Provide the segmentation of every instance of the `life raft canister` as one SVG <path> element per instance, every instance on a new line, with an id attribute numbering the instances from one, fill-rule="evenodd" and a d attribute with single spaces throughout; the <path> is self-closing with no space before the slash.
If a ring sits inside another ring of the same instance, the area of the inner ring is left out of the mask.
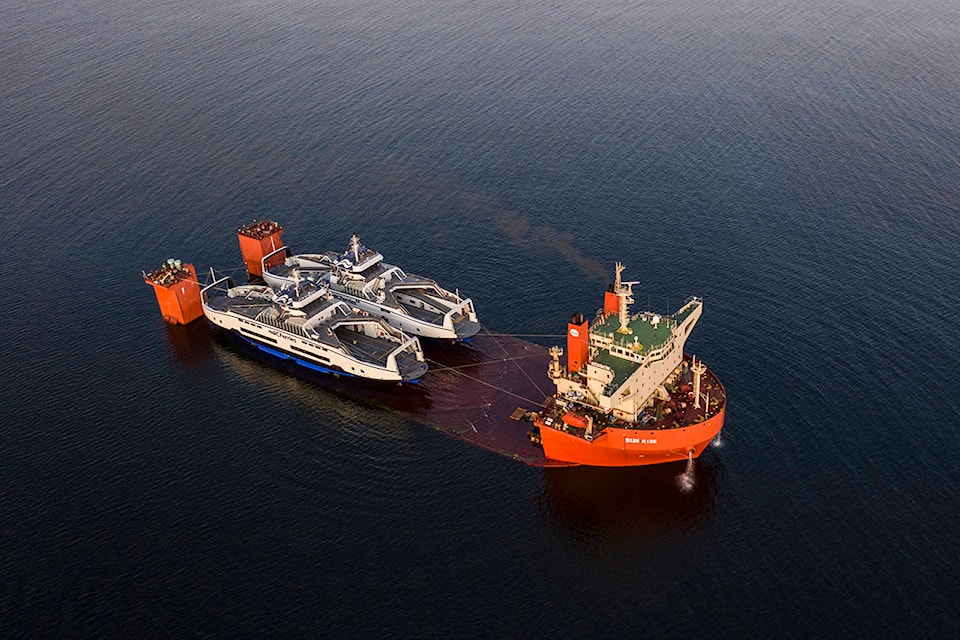
<path id="1" fill-rule="evenodd" d="M 579 415 L 573 412 L 567 412 L 562 419 L 565 424 L 579 428 L 586 429 L 587 425 L 587 421 L 585 417 Z"/>

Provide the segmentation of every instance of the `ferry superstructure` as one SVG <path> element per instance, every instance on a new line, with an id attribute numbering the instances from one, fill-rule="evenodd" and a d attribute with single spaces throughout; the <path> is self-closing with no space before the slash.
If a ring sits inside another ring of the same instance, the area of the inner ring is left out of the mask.
<path id="1" fill-rule="evenodd" d="M 321 372 L 380 381 L 415 382 L 427 371 L 427 365 L 418 339 L 390 326 L 380 318 L 354 313 L 348 305 L 331 297 L 328 287 L 321 282 L 295 281 L 282 289 L 264 285 L 235 285 L 230 277 L 214 278 L 212 283 L 201 290 L 203 312 L 210 322 L 253 344 L 263 351 L 278 357 L 292 360 L 305 367 Z"/>
<path id="2" fill-rule="evenodd" d="M 325 283 L 334 297 L 356 308 L 382 318 L 394 328 L 419 337 L 459 341 L 469 339 L 478 333 L 481 328 L 472 300 L 443 288 L 434 280 L 406 273 L 400 267 L 384 262 L 381 254 L 360 244 L 358 236 L 354 235 L 348 250 L 342 253 L 305 254 L 293 255 L 285 245 L 264 256 L 262 260 L 262 276 L 265 282 L 276 287 L 288 286 L 298 278 Z M 285 257 L 281 263 L 277 258 L 278 253 Z"/>
<path id="3" fill-rule="evenodd" d="M 561 348 L 552 347 L 548 374 L 557 391 L 545 400 L 542 410 L 535 415 L 531 438 L 542 445 L 547 460 L 595 466 L 635 466 L 690 459 L 699 456 L 723 426 L 726 396 L 722 384 L 710 370 L 694 357 L 684 354 L 685 341 L 702 314 L 702 299 L 690 298 L 675 314 L 662 316 L 651 312 L 630 315 L 633 282 L 622 282 L 623 265 L 616 263 L 616 282 L 606 294 L 604 305 L 592 323 L 577 313 L 567 327 L 567 366 L 560 365 Z"/>

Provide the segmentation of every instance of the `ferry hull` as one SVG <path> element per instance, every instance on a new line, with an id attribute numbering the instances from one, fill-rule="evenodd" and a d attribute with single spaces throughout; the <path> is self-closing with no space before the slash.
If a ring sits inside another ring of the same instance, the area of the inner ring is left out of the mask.
<path id="1" fill-rule="evenodd" d="M 720 431 L 724 423 L 725 407 L 716 414 L 700 423 L 681 428 L 653 430 L 607 428 L 592 440 L 547 426 L 539 418 L 534 422 L 539 428 L 541 441 L 545 457 L 552 461 L 591 466 L 616 467 L 651 465 L 686 460 L 692 451 L 693 457 L 698 457 Z"/>
<path id="2" fill-rule="evenodd" d="M 279 358 L 288 359 L 316 371 L 376 381 L 401 382 L 414 382 L 427 371 L 426 364 L 412 376 L 405 376 L 399 371 L 376 366 L 344 357 L 333 350 L 313 353 L 306 351 L 307 341 L 269 326 L 261 326 L 248 320 L 240 319 L 230 313 L 216 311 L 206 306 L 202 310 L 209 321 L 214 325 L 257 347 L 262 351 Z M 297 355 L 297 351 L 304 355 Z"/>

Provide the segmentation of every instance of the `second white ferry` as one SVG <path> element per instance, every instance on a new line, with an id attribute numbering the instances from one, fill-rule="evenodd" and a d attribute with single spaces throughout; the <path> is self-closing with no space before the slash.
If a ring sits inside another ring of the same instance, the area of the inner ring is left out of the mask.
<path id="1" fill-rule="evenodd" d="M 328 286 L 332 296 L 372 315 L 383 318 L 392 327 L 420 337 L 458 340 L 466 340 L 477 334 L 481 328 L 472 300 L 443 288 L 433 280 L 405 273 L 400 267 L 386 263 L 380 253 L 361 245 L 358 237 L 354 235 L 348 250 L 342 253 L 304 254 L 292 255 L 286 245 L 262 257 L 262 277 L 267 284 L 276 287 L 288 287 L 299 279 L 319 283 Z M 277 253 L 285 255 L 285 260 L 277 265 Z"/>
<path id="2" fill-rule="evenodd" d="M 320 372 L 382 381 L 415 382 L 427 371 L 427 365 L 418 339 L 388 325 L 380 318 L 354 313 L 348 305 L 331 297 L 327 286 L 319 282 L 296 281 L 284 288 L 259 285 L 235 285 L 229 277 L 217 279 L 201 290 L 203 312 L 210 322 L 231 332 L 265 352 Z"/>

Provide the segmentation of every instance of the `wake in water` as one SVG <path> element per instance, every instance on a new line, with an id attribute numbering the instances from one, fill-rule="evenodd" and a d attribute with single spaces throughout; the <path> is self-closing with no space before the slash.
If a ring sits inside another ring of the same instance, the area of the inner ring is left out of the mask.
<path id="1" fill-rule="evenodd" d="M 686 468 L 684 472 L 677 476 L 677 483 L 682 493 L 690 493 L 695 487 L 695 472 L 694 474 L 695 463 L 692 450 L 688 455 L 688 460 Z"/>
<path id="2" fill-rule="evenodd" d="M 717 434 L 711 443 L 712 446 L 716 448 L 723 448 L 722 435 L 722 430 L 717 433 Z"/>

